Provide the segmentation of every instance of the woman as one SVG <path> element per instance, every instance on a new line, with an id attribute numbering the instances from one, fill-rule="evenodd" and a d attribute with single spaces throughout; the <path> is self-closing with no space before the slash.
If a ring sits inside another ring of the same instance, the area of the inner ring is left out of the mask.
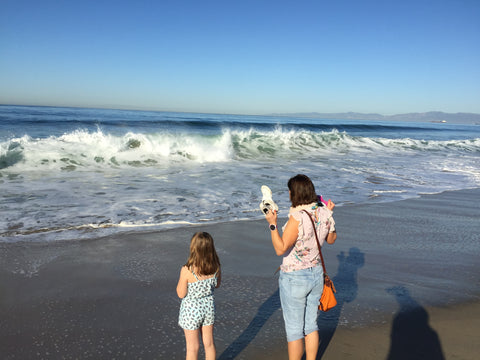
<path id="1" fill-rule="evenodd" d="M 305 350 L 307 360 L 314 360 L 317 354 L 319 343 L 317 320 L 318 307 L 323 288 L 323 270 L 314 232 L 316 230 L 321 247 L 325 241 L 330 244 L 334 243 L 336 239 L 335 223 L 332 217 L 332 211 L 335 205 L 330 199 L 326 207 L 319 202 L 312 181 L 305 175 L 298 174 L 287 181 L 292 205 L 287 223 L 282 227 L 283 232 L 281 236 L 277 228 L 277 211 L 269 211 L 266 215 L 266 219 L 270 225 L 272 243 L 277 255 L 283 255 L 279 281 L 280 297 L 288 343 L 289 360 L 301 359 Z M 309 216 L 314 220 L 317 229 L 314 229 Z"/>

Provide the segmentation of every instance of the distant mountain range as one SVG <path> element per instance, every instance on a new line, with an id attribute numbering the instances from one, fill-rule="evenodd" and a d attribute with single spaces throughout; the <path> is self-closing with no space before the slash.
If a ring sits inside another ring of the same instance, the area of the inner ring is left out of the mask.
<path id="1" fill-rule="evenodd" d="M 420 113 L 411 113 L 392 115 L 384 115 L 373 113 L 366 114 L 353 112 L 339 113 L 320 113 L 316 112 L 304 113 L 296 113 L 280 114 L 282 113 L 270 114 L 273 116 L 288 116 L 312 118 L 325 119 L 341 119 L 345 120 L 349 119 L 356 120 L 374 120 L 397 121 L 437 122 L 457 123 L 470 124 L 476 124 L 480 125 L 480 114 L 468 113 L 447 113 L 435 111 L 430 112 Z"/>

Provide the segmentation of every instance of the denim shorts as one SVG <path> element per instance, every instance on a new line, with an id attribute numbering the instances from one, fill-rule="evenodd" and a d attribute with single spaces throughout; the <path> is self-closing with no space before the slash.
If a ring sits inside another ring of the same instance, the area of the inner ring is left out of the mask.
<path id="1" fill-rule="evenodd" d="M 323 268 L 319 266 L 309 268 L 290 272 L 280 272 L 279 283 L 280 297 L 288 343 L 300 339 L 313 332 L 318 330 L 317 320 L 319 300 L 323 290 Z"/>

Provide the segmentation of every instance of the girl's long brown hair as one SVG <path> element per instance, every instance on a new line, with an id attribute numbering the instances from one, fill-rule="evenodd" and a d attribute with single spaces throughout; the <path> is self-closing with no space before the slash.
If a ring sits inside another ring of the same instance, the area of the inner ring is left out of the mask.
<path id="1" fill-rule="evenodd" d="M 188 268 L 195 268 L 198 275 L 211 275 L 218 271 L 220 267 L 220 262 L 214 246 L 214 242 L 212 236 L 206 232 L 197 232 L 192 237 L 190 245 L 190 254 L 186 264 L 184 265 Z"/>

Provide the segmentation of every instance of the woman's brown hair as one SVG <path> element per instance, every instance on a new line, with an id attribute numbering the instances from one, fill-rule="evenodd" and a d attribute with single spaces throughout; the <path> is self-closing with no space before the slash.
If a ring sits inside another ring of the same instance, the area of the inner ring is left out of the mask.
<path id="1" fill-rule="evenodd" d="M 317 197 L 313 183 L 308 176 L 299 174 L 289 179 L 288 183 L 288 187 L 290 191 L 290 197 L 293 207 L 310 204 L 318 201 Z"/>
<path id="2" fill-rule="evenodd" d="M 214 246 L 214 242 L 212 236 L 206 232 L 197 232 L 192 237 L 190 245 L 190 254 L 186 264 L 184 265 L 188 268 L 195 268 L 198 275 L 210 275 L 216 273 L 220 267 L 220 262 Z"/>

